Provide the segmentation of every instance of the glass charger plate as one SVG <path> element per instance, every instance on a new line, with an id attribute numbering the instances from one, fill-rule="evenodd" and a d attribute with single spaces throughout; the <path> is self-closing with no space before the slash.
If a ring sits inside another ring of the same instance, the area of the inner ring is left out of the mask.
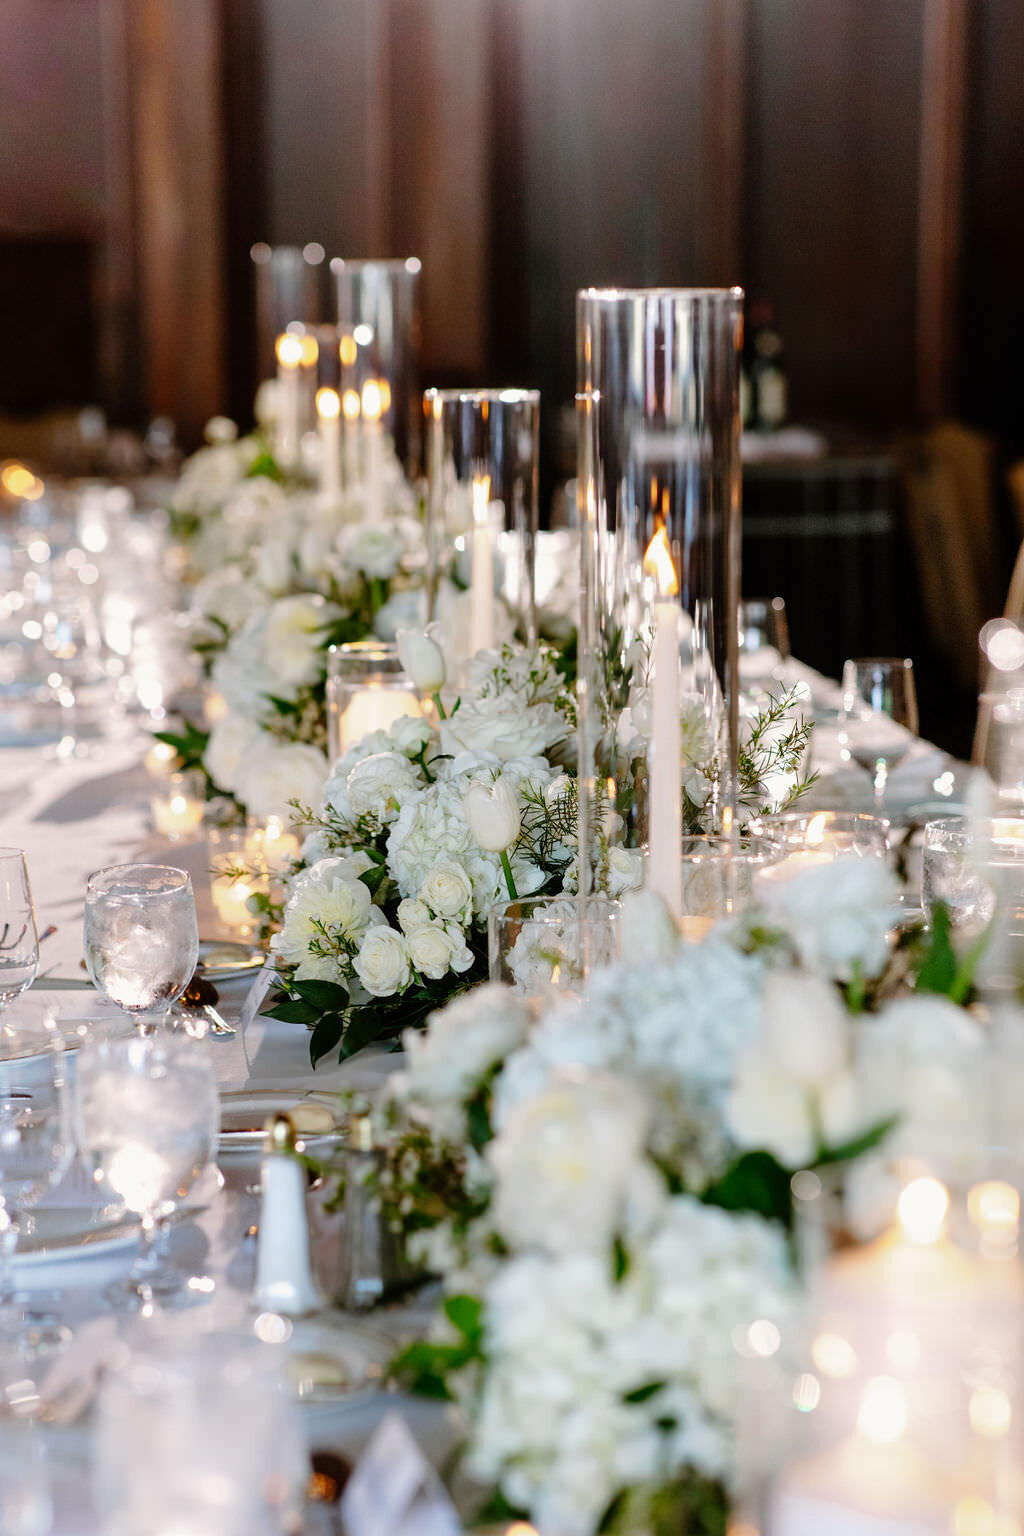
<path id="1" fill-rule="evenodd" d="M 266 1118 L 276 1113 L 290 1114 L 300 1139 L 308 1146 L 337 1137 L 341 1131 L 341 1114 L 336 1096 L 319 1092 L 306 1093 L 301 1090 L 242 1090 L 221 1093 L 221 1126 L 217 1155 L 248 1154 L 261 1151 Z"/>
<path id="2" fill-rule="evenodd" d="M 288 1357 L 287 1372 L 299 1402 L 310 1407 L 331 1406 L 364 1398 L 381 1391 L 386 1381 L 388 1367 L 397 1352 L 395 1342 L 386 1335 L 347 1321 L 339 1315 L 293 1320 L 291 1333 L 285 1345 Z"/>
<path id="3" fill-rule="evenodd" d="M 213 981 L 230 979 L 236 976 L 242 976 L 261 968 L 266 958 L 265 952 L 257 946 L 235 941 L 201 939 L 199 945 L 199 959 L 197 968 L 204 978 Z"/>
<path id="4" fill-rule="evenodd" d="M 105 1221 L 102 1209 L 79 1206 L 41 1206 L 32 1212 L 33 1228 L 20 1239 L 14 1258 L 15 1266 L 21 1267 L 95 1256 L 108 1256 L 137 1246 L 139 1238 L 139 1222 L 133 1216 Z"/>

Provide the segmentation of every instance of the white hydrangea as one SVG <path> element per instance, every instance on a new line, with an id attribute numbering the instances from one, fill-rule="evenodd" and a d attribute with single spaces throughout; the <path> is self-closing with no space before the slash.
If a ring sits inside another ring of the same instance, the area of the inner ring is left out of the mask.
<path id="1" fill-rule="evenodd" d="M 346 779 L 345 792 L 352 816 L 371 816 L 381 826 L 389 824 L 397 818 L 402 806 L 418 794 L 424 782 L 421 771 L 404 754 L 397 752 L 379 752 L 365 757 L 353 766 Z"/>
<path id="2" fill-rule="evenodd" d="M 839 980 L 849 981 L 858 973 L 865 980 L 880 974 L 889 958 L 889 936 L 899 886 L 882 859 L 847 855 L 803 872 L 789 880 L 762 882 L 762 899 L 769 922 L 784 929 L 803 965 Z"/>

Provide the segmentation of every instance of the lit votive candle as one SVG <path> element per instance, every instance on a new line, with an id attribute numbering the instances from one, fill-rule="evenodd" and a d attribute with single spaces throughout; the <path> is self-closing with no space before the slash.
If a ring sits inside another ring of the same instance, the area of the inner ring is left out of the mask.
<path id="1" fill-rule="evenodd" d="M 175 748 L 166 742 L 156 741 L 147 752 L 144 760 L 144 764 L 147 774 L 154 778 L 166 778 L 176 772 L 176 764 L 178 760 L 178 754 Z"/>
<path id="2" fill-rule="evenodd" d="M 222 694 L 215 690 L 211 690 L 206 693 L 203 703 L 203 714 L 205 724 L 211 727 L 224 717 L 228 712 L 227 702 Z"/>
<path id="3" fill-rule="evenodd" d="M 202 824 L 205 807 L 205 777 L 199 770 L 171 773 L 155 785 L 150 798 L 150 805 L 155 831 L 172 840 L 179 840 L 195 834 Z"/>
<path id="4" fill-rule="evenodd" d="M 249 822 L 245 845 L 246 863 L 265 869 L 269 877 L 280 876 L 288 864 L 299 855 L 301 846 L 299 838 L 288 828 L 280 816 L 270 816 L 266 822 Z"/>
<path id="5" fill-rule="evenodd" d="M 247 876 L 232 877 L 216 873 L 211 880 L 211 896 L 215 912 L 221 923 L 232 932 L 244 937 L 251 933 L 255 924 L 255 917 L 248 907 L 248 900 L 257 893 L 257 883 Z"/>

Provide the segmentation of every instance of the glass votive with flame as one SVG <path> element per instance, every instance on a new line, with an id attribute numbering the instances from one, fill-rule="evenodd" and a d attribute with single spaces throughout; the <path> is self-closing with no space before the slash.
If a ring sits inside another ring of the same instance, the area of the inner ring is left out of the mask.
<path id="1" fill-rule="evenodd" d="M 260 869 L 249 857 L 245 828 L 212 828 L 209 834 L 210 860 L 210 895 L 215 914 L 221 925 L 234 937 L 248 938 L 257 926 L 258 918 L 249 905 L 251 899 L 265 890 L 265 883 L 261 878 Z"/>
<path id="2" fill-rule="evenodd" d="M 154 829 L 163 836 L 174 841 L 189 837 L 197 833 L 202 825 L 205 811 L 205 776 L 201 770 L 187 770 L 169 773 L 155 783 L 150 795 L 150 806 Z"/>
<path id="3" fill-rule="evenodd" d="M 368 733 L 386 730 L 402 716 L 420 717 L 423 712 L 418 694 L 401 665 L 396 645 L 372 640 L 329 647 L 326 691 L 328 710 L 328 756 L 332 764 Z"/>
<path id="4" fill-rule="evenodd" d="M 291 829 L 285 818 L 274 815 L 264 821 L 253 818 L 248 820 L 245 842 L 246 865 L 262 868 L 271 879 L 280 877 L 292 860 L 298 857 L 301 847 L 300 839 Z"/>

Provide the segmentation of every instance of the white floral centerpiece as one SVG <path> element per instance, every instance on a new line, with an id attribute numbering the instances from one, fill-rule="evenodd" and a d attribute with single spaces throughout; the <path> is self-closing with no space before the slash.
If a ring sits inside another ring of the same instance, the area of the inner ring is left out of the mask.
<path id="1" fill-rule="evenodd" d="M 415 1389 L 454 1401 L 465 1433 L 465 1468 L 494 1493 L 489 1512 L 527 1517 L 539 1528 L 586 1536 L 603 1529 L 723 1532 L 733 1476 L 733 1429 L 741 1383 L 739 1354 L 753 1325 L 784 1327 L 795 1281 L 789 1235 L 793 1171 L 838 1162 L 864 1176 L 861 1209 L 869 1225 L 893 1150 L 936 1143 L 953 1085 L 983 1048 L 983 1030 L 962 1005 L 970 991 L 969 965 L 957 964 L 941 922 L 925 948 L 891 937 L 896 886 L 881 862 L 853 858 L 797 875 L 770 907 L 715 930 L 702 945 L 677 945 L 646 894 L 628 900 L 625 921 L 647 943 L 660 932 L 664 953 L 593 975 L 587 996 L 536 1017 L 519 993 L 490 984 L 460 998 L 404 1038 L 406 1061 L 374 1111 L 387 1155 L 373 1192 L 414 1255 L 444 1278 L 446 1298 L 435 1336 L 402 1352 L 396 1374 Z M 985 1140 L 961 1112 L 954 1140 L 959 1147 Z"/>

